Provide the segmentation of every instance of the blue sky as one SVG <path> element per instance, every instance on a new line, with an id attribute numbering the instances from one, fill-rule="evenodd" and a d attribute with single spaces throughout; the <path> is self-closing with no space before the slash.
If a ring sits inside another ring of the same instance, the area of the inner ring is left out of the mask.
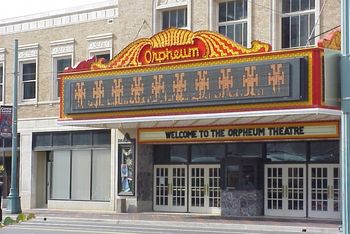
<path id="1" fill-rule="evenodd" d="M 34 14 L 49 11 L 63 9 L 88 4 L 99 2 L 103 2 L 106 0 L 11 0 L 7 1 L 2 1 L 1 8 L 0 19 L 4 19 Z"/>

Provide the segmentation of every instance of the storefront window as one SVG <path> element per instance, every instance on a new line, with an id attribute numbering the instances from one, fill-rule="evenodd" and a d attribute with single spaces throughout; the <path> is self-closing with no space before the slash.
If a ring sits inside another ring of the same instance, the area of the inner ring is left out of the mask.
<path id="1" fill-rule="evenodd" d="M 218 162 L 225 157 L 225 145 L 223 144 L 208 144 L 204 145 L 200 144 L 201 145 L 192 145 L 191 148 L 191 162 L 194 163 L 209 163 Z"/>
<path id="2" fill-rule="evenodd" d="M 111 169 L 110 163 L 111 159 L 110 154 L 110 150 L 108 149 L 98 149 L 91 151 L 93 152 L 92 163 L 92 200 L 94 200 L 105 201 L 110 199 L 110 183 L 111 179 L 110 175 Z"/>
<path id="3" fill-rule="evenodd" d="M 339 142 L 337 141 L 318 141 L 316 142 L 310 142 L 310 161 L 313 162 L 331 162 L 338 163 L 339 161 Z"/>
<path id="4" fill-rule="evenodd" d="M 304 142 L 282 142 L 278 143 L 267 143 L 267 153 L 266 157 L 268 161 L 276 162 L 279 161 L 296 161 L 305 162 L 306 160 L 306 143 Z"/>
<path id="5" fill-rule="evenodd" d="M 51 164 L 51 194 L 50 199 L 75 200 L 83 200 L 106 201 L 110 200 L 110 180 L 111 174 L 110 149 L 88 149 L 84 150 L 57 150 L 53 151 L 53 156 Z"/>
<path id="6" fill-rule="evenodd" d="M 70 199 L 70 151 L 68 150 L 66 151 L 54 151 L 53 154 L 52 168 L 51 177 L 51 199 Z"/>
<path id="7" fill-rule="evenodd" d="M 73 151 L 72 152 L 72 187 L 71 196 L 72 200 L 90 200 L 90 196 L 91 172 L 91 150 L 75 150 Z"/>

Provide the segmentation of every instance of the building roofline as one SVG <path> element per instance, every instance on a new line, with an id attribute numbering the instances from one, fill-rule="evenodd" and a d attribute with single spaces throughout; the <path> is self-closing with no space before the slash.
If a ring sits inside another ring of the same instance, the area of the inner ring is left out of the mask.
<path id="1" fill-rule="evenodd" d="M 108 0 L 106 1 L 98 2 L 90 4 L 83 5 L 69 8 L 55 10 L 23 16 L 15 17 L 4 19 L 0 19 L 0 26 L 10 25 L 11 24 L 18 23 L 35 20 L 42 19 L 50 18 L 58 16 L 69 15 L 92 10 L 108 8 L 113 7 L 117 7 L 118 5 L 118 0 Z"/>

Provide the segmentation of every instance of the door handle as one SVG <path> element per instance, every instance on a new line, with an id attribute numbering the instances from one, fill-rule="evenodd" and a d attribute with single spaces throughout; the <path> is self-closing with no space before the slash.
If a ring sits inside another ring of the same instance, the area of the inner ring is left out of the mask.
<path id="1" fill-rule="evenodd" d="M 330 199 L 331 199 L 331 186 L 328 186 L 327 189 L 327 198 Z"/>
<path id="2" fill-rule="evenodd" d="M 333 186 L 329 186 L 331 187 L 331 199 L 334 199 L 334 187 Z"/>
<path id="3" fill-rule="evenodd" d="M 285 185 L 284 194 L 285 192 L 284 197 L 288 198 L 288 189 L 287 185 Z"/>

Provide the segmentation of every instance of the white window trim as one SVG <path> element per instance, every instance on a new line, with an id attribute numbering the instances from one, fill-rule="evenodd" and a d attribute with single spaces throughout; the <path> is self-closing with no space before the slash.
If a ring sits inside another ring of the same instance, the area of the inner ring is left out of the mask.
<path id="1" fill-rule="evenodd" d="M 4 104 L 5 102 L 5 96 L 6 98 L 5 91 L 5 87 L 6 75 L 5 58 L 5 48 L 0 48 L 0 64 L 3 68 L 3 77 L 2 86 L 3 84 L 2 91 L 2 101 L 0 101 L 1 104 Z"/>
<path id="2" fill-rule="evenodd" d="M 219 31 L 219 19 L 218 21 L 219 15 L 219 3 L 224 2 L 231 1 L 229 0 L 212 0 L 210 1 L 209 2 L 209 13 L 210 11 L 209 18 L 209 30 L 217 32 Z M 247 0 L 247 19 L 245 20 L 239 20 L 234 22 L 246 21 L 247 23 L 247 47 L 250 47 L 252 39 L 252 2 L 251 0 Z"/>
<path id="3" fill-rule="evenodd" d="M 153 22 L 152 24 L 153 34 L 159 33 L 162 29 L 162 12 L 168 10 L 173 10 L 178 9 L 187 8 L 187 25 L 186 27 L 182 27 L 182 29 L 192 30 L 192 0 L 169 0 L 164 4 L 157 4 L 162 0 L 153 0 L 153 18 L 152 16 Z"/>
<path id="4" fill-rule="evenodd" d="M 87 39 L 88 45 L 88 52 L 87 56 L 90 57 L 97 54 L 102 54 L 106 53 L 106 52 L 110 54 L 110 59 L 112 59 L 113 55 L 113 34 L 111 33 L 105 33 L 107 34 L 103 34 L 87 36 L 86 41 Z"/>
<path id="5" fill-rule="evenodd" d="M 271 27 L 272 49 L 274 50 L 278 50 L 282 49 L 282 37 L 281 32 L 282 14 L 282 1 L 280 0 L 271 0 L 273 1 L 271 14 L 271 23 L 272 21 Z M 312 10 L 304 11 L 306 15 L 306 13 L 315 12 L 315 20 L 316 26 L 314 32 L 315 36 L 320 34 L 320 21 L 316 21 L 319 17 L 320 11 L 320 0 L 315 0 L 315 10 Z M 319 40 L 320 36 L 318 36 L 313 39 L 315 39 L 315 43 Z M 294 15 L 296 13 L 290 13 L 290 15 Z M 276 12 L 280 12 L 280 14 L 276 14 Z"/>
<path id="6" fill-rule="evenodd" d="M 38 101 L 38 59 L 36 58 L 34 59 L 23 59 L 19 61 L 19 91 L 21 91 L 17 93 L 20 95 L 19 101 L 20 99 L 20 104 L 38 104 L 37 99 Z M 35 98 L 31 99 L 24 99 L 24 92 L 23 87 L 24 89 L 23 82 L 23 64 L 33 63 L 33 61 L 36 65 L 35 84 Z"/>
<path id="7" fill-rule="evenodd" d="M 59 40 L 50 42 L 51 50 L 51 68 L 52 74 L 51 83 L 49 89 L 49 93 L 50 103 L 57 103 L 59 102 L 59 98 L 56 94 L 57 86 L 56 88 L 57 67 L 57 59 L 62 58 L 66 58 L 70 57 L 71 59 L 71 66 L 75 65 L 74 64 L 74 53 L 75 39 L 73 38 L 68 38 L 70 39 Z"/>
<path id="8" fill-rule="evenodd" d="M 33 44 L 21 45 L 18 48 L 18 53 L 19 73 L 19 77 L 18 75 L 19 83 L 19 105 L 24 104 L 33 104 L 37 105 L 38 103 L 38 52 L 39 46 L 38 42 Z M 35 83 L 35 98 L 31 99 L 24 99 L 23 97 L 24 95 L 22 87 L 23 85 L 23 66 L 21 65 L 28 63 L 32 63 L 30 62 L 35 62 L 36 66 Z"/>

